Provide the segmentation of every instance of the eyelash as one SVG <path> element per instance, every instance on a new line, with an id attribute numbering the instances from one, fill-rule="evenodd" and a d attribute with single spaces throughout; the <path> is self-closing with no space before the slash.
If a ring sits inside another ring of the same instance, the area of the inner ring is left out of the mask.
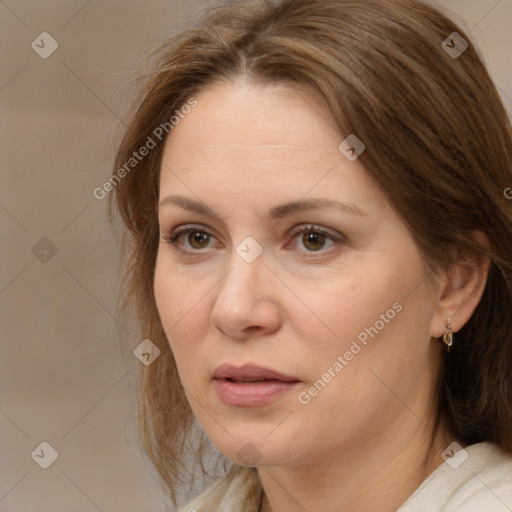
<path id="1" fill-rule="evenodd" d="M 186 225 L 176 229 L 168 236 L 164 238 L 165 243 L 175 246 L 175 249 L 187 254 L 194 253 L 201 253 L 203 249 L 192 249 L 194 250 L 183 249 L 177 241 L 181 236 L 187 234 L 195 232 L 205 234 L 214 238 L 214 236 L 199 225 Z M 332 241 L 336 245 L 342 244 L 346 242 L 346 238 L 340 235 L 336 235 L 320 226 L 312 224 L 307 224 L 292 230 L 290 234 L 294 239 L 297 235 L 307 233 L 312 233 L 324 235 L 328 239 Z M 322 249 L 315 251 L 305 251 L 311 254 L 326 252 Z"/>

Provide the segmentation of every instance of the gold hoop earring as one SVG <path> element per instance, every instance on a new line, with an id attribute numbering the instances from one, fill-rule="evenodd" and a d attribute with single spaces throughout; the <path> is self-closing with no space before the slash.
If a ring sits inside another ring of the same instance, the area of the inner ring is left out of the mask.
<path id="1" fill-rule="evenodd" d="M 443 342 L 445 345 L 448 353 L 450 350 L 451 345 L 452 347 L 453 341 L 453 333 L 451 325 L 451 319 L 448 319 L 447 325 L 445 328 L 445 332 L 442 337 Z"/>

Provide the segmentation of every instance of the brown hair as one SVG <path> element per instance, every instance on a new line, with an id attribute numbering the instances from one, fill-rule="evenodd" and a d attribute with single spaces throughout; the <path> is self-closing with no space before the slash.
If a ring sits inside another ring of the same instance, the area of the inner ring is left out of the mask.
<path id="1" fill-rule="evenodd" d="M 312 88 L 326 99 L 343 134 L 356 134 L 367 146 L 359 159 L 411 231 L 430 269 L 434 272 L 453 262 L 448 248 L 454 245 L 485 255 L 491 262 L 484 294 L 470 321 L 455 335 L 455 343 L 443 363 L 439 377 L 439 417 L 454 437 L 467 445 L 489 440 L 512 455 L 512 208 L 503 191 L 512 184 L 512 129 L 506 110 L 478 52 L 466 33 L 443 13 L 420 0 L 244 0 L 211 5 L 193 28 L 165 40 L 152 52 L 142 86 L 115 158 L 114 175 L 144 145 L 159 124 L 167 122 L 176 110 L 213 82 L 247 76 L 262 84 L 286 82 Z M 153 364 L 142 368 L 140 395 L 140 435 L 147 452 L 174 499 L 185 466 L 184 455 L 195 421 L 177 372 L 175 361 L 156 309 L 153 282 L 159 235 L 157 210 L 163 139 L 116 185 L 109 199 L 109 220 L 117 208 L 127 229 L 124 244 L 127 254 L 119 312 L 126 312 L 131 305 L 136 308 L 142 338 L 150 338 L 162 352 Z M 449 55 L 441 43 L 455 31 L 470 44 L 457 59 Z M 491 247 L 479 247 L 468 235 L 476 229 L 485 232 Z M 192 447 L 199 461 L 206 442 L 204 436 Z"/>

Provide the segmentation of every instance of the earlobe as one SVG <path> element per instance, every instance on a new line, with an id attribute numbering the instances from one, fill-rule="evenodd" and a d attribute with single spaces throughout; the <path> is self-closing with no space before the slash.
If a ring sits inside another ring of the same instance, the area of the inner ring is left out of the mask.
<path id="1" fill-rule="evenodd" d="M 490 265 L 489 259 L 485 256 L 464 248 L 459 248 L 456 252 L 457 263 L 452 264 L 445 272 L 445 278 L 441 287 L 438 303 L 431 322 L 431 336 L 435 338 L 441 338 L 447 331 L 449 320 L 452 333 L 457 332 L 468 322 L 476 309 L 482 297 L 487 281 L 487 277 Z M 488 237 L 482 232 L 478 230 L 472 234 L 472 240 L 484 247 L 489 247 Z"/>

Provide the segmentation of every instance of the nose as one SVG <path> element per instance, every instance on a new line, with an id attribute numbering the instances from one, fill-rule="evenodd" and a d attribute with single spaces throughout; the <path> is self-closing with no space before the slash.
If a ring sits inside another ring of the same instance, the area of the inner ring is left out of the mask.
<path id="1" fill-rule="evenodd" d="M 210 321 L 214 328 L 230 338 L 243 340 L 255 334 L 261 335 L 273 333 L 280 327 L 281 316 L 278 298 L 280 282 L 269 268 L 263 252 L 255 261 L 248 263 L 233 249 L 230 267 L 228 271 L 218 284 L 216 298 L 210 314 Z"/>

